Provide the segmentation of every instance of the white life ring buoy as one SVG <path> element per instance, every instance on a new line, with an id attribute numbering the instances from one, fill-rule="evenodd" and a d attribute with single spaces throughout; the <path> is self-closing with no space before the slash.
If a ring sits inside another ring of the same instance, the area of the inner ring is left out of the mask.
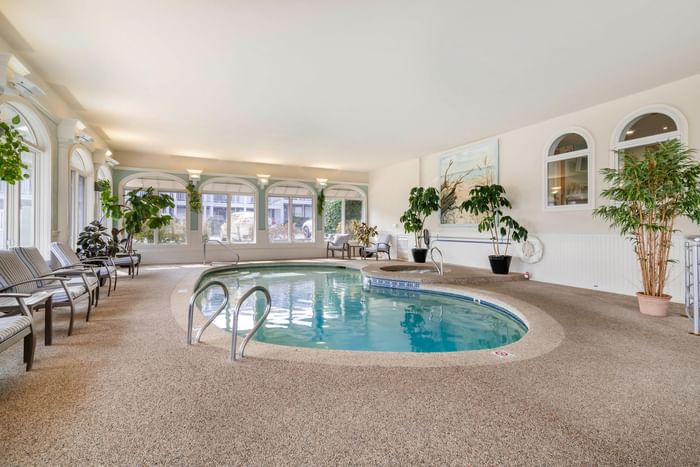
<path id="1" fill-rule="evenodd" d="M 519 243 L 517 246 L 517 251 L 521 260 L 525 263 L 532 264 L 541 261 L 543 254 L 543 243 L 536 237 L 532 236 L 528 236 L 528 239 L 524 242 Z"/>

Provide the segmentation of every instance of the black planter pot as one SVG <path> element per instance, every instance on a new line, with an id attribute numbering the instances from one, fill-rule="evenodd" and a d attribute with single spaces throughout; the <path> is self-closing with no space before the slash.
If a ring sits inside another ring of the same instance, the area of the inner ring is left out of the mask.
<path id="1" fill-rule="evenodd" d="M 490 255 L 489 260 L 493 274 L 508 274 L 510 265 L 511 264 L 512 256 L 506 256 L 502 255 L 498 256 L 494 255 Z"/>
<path id="2" fill-rule="evenodd" d="M 414 248 L 410 251 L 412 251 L 412 255 L 415 263 L 425 263 L 426 261 L 427 254 L 428 250 L 423 248 L 417 249 L 418 248 Z"/>

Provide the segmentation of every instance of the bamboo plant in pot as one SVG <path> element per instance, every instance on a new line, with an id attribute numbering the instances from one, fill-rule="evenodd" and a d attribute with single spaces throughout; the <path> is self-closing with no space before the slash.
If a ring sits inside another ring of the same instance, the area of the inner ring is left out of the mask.
<path id="1" fill-rule="evenodd" d="M 601 172 L 605 180 L 610 186 L 600 194 L 613 203 L 594 209 L 594 215 L 609 221 L 611 227 L 619 230 L 620 234 L 632 240 L 641 271 L 642 291 L 637 293 L 640 311 L 645 314 L 666 317 L 671 296 L 664 293 L 672 239 L 676 219 L 684 216 L 700 225 L 700 164 L 692 157 L 695 150 L 687 147 L 676 139 L 672 139 L 647 148 L 641 157 L 620 151 L 623 161 L 620 169 L 605 168 Z"/>
<path id="2" fill-rule="evenodd" d="M 403 214 L 400 219 L 404 227 L 405 233 L 414 233 L 415 237 L 415 248 L 411 249 L 413 258 L 416 263 L 426 263 L 427 249 L 423 247 L 423 229 L 425 221 L 428 216 L 439 209 L 439 195 L 437 189 L 433 187 L 424 188 L 422 187 L 413 187 L 409 195 L 409 207 Z"/>
<path id="3" fill-rule="evenodd" d="M 527 240 L 528 231 L 510 216 L 502 214 L 504 208 L 512 208 L 511 202 L 505 197 L 505 190 L 501 185 L 491 184 L 473 187 L 470 191 L 469 198 L 461 204 L 460 209 L 482 218 L 477 227 L 479 232 L 489 232 L 494 255 L 489 255 L 489 260 L 493 274 L 508 274 L 512 257 L 508 255 L 508 250 L 511 240 L 518 242 Z M 506 248 L 501 249 L 504 243 Z"/>

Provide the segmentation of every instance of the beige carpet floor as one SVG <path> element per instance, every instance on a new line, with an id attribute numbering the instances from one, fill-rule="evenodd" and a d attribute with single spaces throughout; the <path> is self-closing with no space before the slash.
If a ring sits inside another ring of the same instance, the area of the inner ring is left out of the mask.
<path id="1" fill-rule="evenodd" d="M 490 286 L 542 307 L 564 327 L 567 338 L 555 351 L 527 361 L 486 366 L 432 369 L 349 367 L 253 359 L 230 365 L 225 351 L 211 346 L 188 347 L 169 310 L 169 298 L 184 269 L 142 270 L 140 278 L 121 280 L 119 289 L 97 309 L 91 322 L 79 321 L 72 337 L 66 337 L 66 312 L 56 312 L 54 346 L 46 347 L 39 341 L 34 371 L 26 373 L 21 365 L 21 345 L 0 354 L 0 464 L 5 465 L 216 465 L 333 465 L 337 464 L 412 465 L 696 465 L 700 464 L 700 338 L 688 335 L 689 321 L 678 316 L 660 319 L 639 316 L 633 298 L 529 282 L 504 283 Z"/>

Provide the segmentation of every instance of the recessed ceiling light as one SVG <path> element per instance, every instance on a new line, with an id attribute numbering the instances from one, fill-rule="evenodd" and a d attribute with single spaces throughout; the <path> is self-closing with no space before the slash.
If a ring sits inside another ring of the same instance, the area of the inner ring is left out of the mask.
<path id="1" fill-rule="evenodd" d="M 668 126 L 665 126 L 661 129 L 665 131 L 668 130 Z"/>
<path id="2" fill-rule="evenodd" d="M 627 135 L 631 135 L 635 133 L 635 130 L 627 130 L 626 133 Z"/>

